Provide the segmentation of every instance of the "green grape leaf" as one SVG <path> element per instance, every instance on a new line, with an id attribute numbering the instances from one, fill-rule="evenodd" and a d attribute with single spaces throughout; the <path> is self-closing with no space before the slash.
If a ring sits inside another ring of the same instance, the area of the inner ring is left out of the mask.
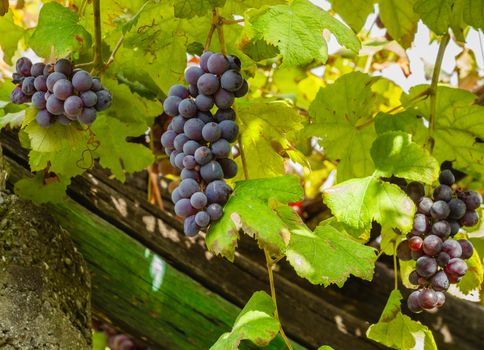
<path id="1" fill-rule="evenodd" d="M 65 7 L 60 4 L 54 2 L 50 2 L 43 5 L 40 11 L 38 24 L 29 41 L 29 44 L 32 48 L 39 56 L 46 57 L 50 55 L 52 48 L 55 56 L 62 56 L 71 51 L 77 51 L 81 48 L 89 48 L 91 45 L 91 36 L 79 22 L 79 18 L 78 14 Z"/>
<path id="2" fill-rule="evenodd" d="M 279 151 L 296 151 L 292 145 L 295 141 L 294 132 L 302 129 L 303 125 L 304 117 L 298 113 L 296 109 L 284 102 L 265 99 L 247 101 L 247 100 L 238 101 L 235 107 L 240 128 L 241 138 L 245 156 L 247 160 L 247 168 L 248 174 L 250 179 L 284 175 L 284 158 Z M 241 170 L 236 180 L 242 179 L 243 173 Z M 239 169 L 242 165 L 239 159 Z"/>
<path id="3" fill-rule="evenodd" d="M 211 225 L 206 237 L 207 248 L 213 252 L 224 256 L 232 261 L 237 243 L 240 228 L 245 233 L 256 238 L 261 246 L 277 254 L 285 251 L 289 237 L 289 233 L 286 222 L 280 218 L 275 210 L 277 202 L 284 204 L 300 200 L 304 195 L 298 178 L 294 176 L 282 176 L 268 179 L 261 179 L 242 181 L 237 182 L 233 193 L 224 208 L 224 215 L 220 220 Z"/>
<path id="4" fill-rule="evenodd" d="M 242 15 L 245 11 L 249 9 L 260 8 L 264 6 L 271 6 L 283 4 L 287 4 L 287 0 L 267 0 L 263 1 L 257 0 L 226 0 L 225 6 L 222 9 L 222 14 L 227 17 L 236 14 Z"/>
<path id="5" fill-rule="evenodd" d="M 457 285 L 458 289 L 464 294 L 468 294 L 473 291 L 477 290 L 481 290 L 482 285 L 484 281 L 484 270 L 482 260 L 479 255 L 477 250 L 475 248 L 473 255 L 466 261 L 468 268 L 468 270 L 461 280 Z"/>
<path id="6" fill-rule="evenodd" d="M 412 284 L 409 280 L 410 273 L 414 271 L 416 268 L 416 264 L 415 260 L 411 260 L 407 261 L 399 260 L 400 273 L 400 277 L 403 285 L 407 288 L 410 289 L 416 289 L 419 287 L 417 286 Z M 393 255 L 393 252 L 390 254 L 388 255 Z"/>
<path id="7" fill-rule="evenodd" d="M 424 118 L 418 114 L 415 110 L 411 109 L 395 114 L 379 113 L 375 119 L 375 128 L 377 133 L 380 134 L 391 131 L 402 131 L 412 135 L 415 142 L 422 144 L 425 142 L 427 131 L 424 124 Z"/>
<path id="8" fill-rule="evenodd" d="M 82 144 L 72 148 L 66 147 L 53 152 L 39 152 L 33 150 L 29 152 L 29 164 L 32 171 L 40 171 L 49 166 L 49 171 L 53 172 L 58 175 L 62 175 L 68 178 L 82 174 L 85 170 L 89 169 L 94 165 L 94 161 L 90 152 L 87 144 Z"/>
<path id="9" fill-rule="evenodd" d="M 376 135 L 373 125 L 364 126 L 367 121 L 371 120 L 374 112 L 376 96 L 371 87 L 378 79 L 362 73 L 356 72 L 342 76 L 332 84 L 320 89 L 308 112 L 312 118 L 312 123 L 305 130 L 307 135 L 318 137 L 327 157 L 334 160 L 340 160 L 337 176 L 339 181 L 356 177 L 360 177 L 372 174 L 374 167 L 369 151 Z"/>
<path id="10" fill-rule="evenodd" d="M 172 2 L 174 2 L 175 16 L 179 18 L 191 18 L 197 16 L 203 16 L 212 9 L 216 7 L 223 7 L 226 0 L 176 0 Z"/>
<path id="11" fill-rule="evenodd" d="M 249 25 L 247 29 L 250 36 L 256 39 L 262 39 L 278 48 L 283 57 L 283 65 L 289 66 L 309 64 L 313 61 L 325 62 L 328 56 L 326 43 L 322 35 L 323 29 L 328 29 L 334 34 L 339 43 L 357 53 L 361 45 L 354 33 L 350 29 L 323 10 L 307 0 L 295 0 L 289 4 L 270 6 L 266 6 L 259 10 L 251 11 L 246 17 Z"/>
<path id="12" fill-rule="evenodd" d="M 363 0 L 354 0 L 350 1 L 344 0 L 331 0 L 332 7 L 343 19 L 355 32 L 359 32 L 365 23 L 369 14 L 373 12 L 373 1 Z"/>
<path id="13" fill-rule="evenodd" d="M 417 181 L 430 184 L 437 180 L 439 173 L 439 164 L 430 154 L 419 145 L 411 141 L 411 135 L 403 132 L 394 131 L 385 133 L 379 136 L 374 142 L 371 149 L 371 155 L 377 169 L 376 174 L 383 177 L 390 177 L 393 175 L 410 180 Z"/>
<path id="14" fill-rule="evenodd" d="M 275 306 L 270 296 L 262 290 L 254 293 L 238 316 L 231 331 L 223 334 L 209 350 L 238 350 L 241 340 L 248 340 L 259 346 L 266 346 L 276 337 L 279 332 L 280 325 L 279 321 L 275 318 Z"/>
<path id="15" fill-rule="evenodd" d="M 411 199 L 396 185 L 384 182 L 374 176 L 368 176 L 370 177 L 348 180 L 328 189 L 323 192 L 324 201 L 328 206 L 337 220 L 347 225 L 358 232 L 370 229 L 373 220 L 388 228 L 397 228 L 403 232 L 409 232 L 413 224 L 413 217 L 415 213 L 415 206 Z"/>
<path id="16" fill-rule="evenodd" d="M 35 177 L 21 179 L 15 183 L 14 190 L 16 194 L 23 198 L 28 199 L 37 204 L 41 204 L 49 202 L 59 202 L 63 201 L 67 198 L 66 189 L 70 182 L 70 178 L 66 181 L 56 181 L 48 184 L 44 184 L 43 177 L 43 172 L 39 172 L 33 176 Z"/>
<path id="17" fill-rule="evenodd" d="M 11 12 L 0 18 L 0 33 L 8 33 L 8 35 L 4 35 L 0 36 L 0 47 L 2 50 L 4 55 L 3 59 L 9 63 L 14 63 L 11 61 L 14 54 L 17 49 L 19 41 L 23 38 L 25 34 L 25 30 L 21 27 L 15 24 L 13 20 L 13 13 Z"/>
<path id="18" fill-rule="evenodd" d="M 376 254 L 375 249 L 364 245 L 354 240 L 352 237 L 330 225 L 319 225 L 313 233 L 302 223 L 291 229 L 291 238 L 286 253 L 286 257 L 288 261 L 293 267 L 299 276 L 305 278 L 314 284 L 321 284 L 327 286 L 333 283 L 341 287 L 351 275 L 367 280 L 371 280 L 373 276 L 374 265 L 376 260 Z"/>
<path id="19" fill-rule="evenodd" d="M 150 149 L 142 145 L 125 141 L 128 136 L 138 136 L 146 131 L 146 127 L 142 124 L 129 123 L 120 121 L 114 118 L 101 115 L 91 127 L 100 143 L 99 147 L 94 152 L 95 155 L 100 157 L 100 165 L 106 168 L 109 168 L 116 178 L 124 182 L 126 177 L 124 173 L 142 170 L 154 162 L 154 156 Z"/>
<path id="20" fill-rule="evenodd" d="M 398 244 L 401 240 L 401 235 L 396 230 L 392 228 L 385 227 L 381 229 L 381 235 L 380 250 L 384 252 L 387 255 L 393 255 L 395 251 L 395 245 L 399 245 Z"/>
<path id="21" fill-rule="evenodd" d="M 380 17 L 386 28 L 388 33 L 405 48 L 409 48 L 413 40 L 414 35 L 416 31 L 419 18 L 418 14 L 414 12 L 413 8 L 415 0 L 400 1 L 398 0 L 379 0 Z"/>
<path id="22" fill-rule="evenodd" d="M 23 122 L 25 116 L 25 112 L 24 110 L 20 110 L 20 111 L 12 113 L 8 113 L 3 116 L 0 116 L 0 129 L 4 128 L 4 127 L 8 126 L 12 128 L 16 128 L 21 126 Z"/>
<path id="23" fill-rule="evenodd" d="M 414 9 L 420 16 L 423 22 L 433 31 L 437 34 L 444 34 L 448 31 L 452 14 L 452 5 L 455 0 L 417 0 L 414 5 Z"/>
<path id="24" fill-rule="evenodd" d="M 425 350 L 438 350 L 432 333 L 427 327 L 405 315 L 401 313 L 401 309 L 400 305 L 402 298 L 400 291 L 394 289 L 389 298 L 378 323 L 371 325 L 365 334 L 371 339 L 391 348 L 405 350 L 414 348 L 419 344 L 418 348 Z"/>
<path id="25" fill-rule="evenodd" d="M 480 0 L 462 0 L 463 4 L 463 18 L 466 23 L 476 29 L 484 29 L 484 2 Z"/>

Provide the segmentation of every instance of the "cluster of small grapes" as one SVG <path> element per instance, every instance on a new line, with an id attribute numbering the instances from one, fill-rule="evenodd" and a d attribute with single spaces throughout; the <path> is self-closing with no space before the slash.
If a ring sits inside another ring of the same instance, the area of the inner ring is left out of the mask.
<path id="1" fill-rule="evenodd" d="M 467 271 L 467 265 L 464 260 L 469 259 L 473 253 L 473 245 L 466 239 L 456 240 L 452 238 L 463 226 L 473 226 L 477 224 L 479 218 L 476 211 L 482 203 L 482 198 L 479 193 L 472 191 L 453 190 L 451 186 L 455 183 L 455 178 L 450 170 L 444 170 L 440 175 L 439 179 L 440 185 L 433 191 L 433 198 L 426 197 L 423 185 L 416 182 L 408 183 L 407 192 L 417 205 L 417 212 L 414 217 L 413 230 L 408 234 L 407 239 L 401 242 L 397 249 L 397 255 L 402 260 L 416 260 L 416 268 L 409 276 L 409 282 L 421 288 L 411 293 L 407 301 L 409 309 L 413 312 L 427 311 L 442 307 L 445 302 L 445 293 L 451 283 L 458 283 Z"/>
<path id="2" fill-rule="evenodd" d="M 176 214 L 184 218 L 184 233 L 189 236 L 196 235 L 200 230 L 205 228 L 213 221 L 217 220 L 223 215 L 223 207 L 233 189 L 223 180 L 235 177 L 238 165 L 229 157 L 231 153 L 231 145 L 238 137 L 239 128 L 235 121 L 235 111 L 231 108 L 235 98 L 244 96 L 248 91 L 248 84 L 240 73 L 241 61 L 235 56 L 226 56 L 219 53 L 205 52 L 200 58 L 200 66 L 190 66 L 185 73 L 185 79 L 189 86 L 177 85 L 172 86 L 164 103 L 165 113 L 173 117 L 168 129 L 161 137 L 161 142 L 173 166 L 181 170 L 181 183 L 172 193 Z M 210 113 L 215 105 L 218 109 L 214 114 Z"/>
<path id="3" fill-rule="evenodd" d="M 72 63 L 66 59 L 60 59 L 55 64 L 33 63 L 28 58 L 23 57 L 16 61 L 16 71 L 13 75 L 13 82 L 17 85 L 12 92 L 10 98 L 13 103 L 20 104 L 30 102 L 37 109 L 36 122 L 42 127 L 46 128 L 57 122 L 63 125 L 67 125 L 76 120 L 85 125 L 90 125 L 95 121 L 97 112 L 107 109 L 111 104 L 112 96 L 109 90 L 105 89 L 98 78 L 93 77 L 86 71 L 79 69 L 73 69 Z"/>

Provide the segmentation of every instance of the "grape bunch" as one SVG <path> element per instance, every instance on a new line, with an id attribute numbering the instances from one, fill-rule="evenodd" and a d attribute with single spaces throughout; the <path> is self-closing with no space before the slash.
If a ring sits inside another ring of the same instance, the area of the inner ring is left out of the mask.
<path id="1" fill-rule="evenodd" d="M 473 247 L 470 241 L 463 239 L 457 240 L 453 238 L 462 227 L 477 225 L 479 218 L 476 210 L 482 205 L 482 198 L 479 193 L 472 191 L 453 190 L 452 186 L 455 182 L 455 178 L 451 170 L 443 170 L 439 177 L 440 185 L 434 189 L 432 198 L 425 196 L 424 186 L 417 182 L 408 183 L 407 192 L 417 205 L 417 212 L 414 217 L 412 232 L 407 235 L 407 239 L 403 240 L 397 248 L 397 255 L 402 260 L 416 260 L 416 269 L 409 274 L 409 282 L 420 287 L 419 289 L 411 293 L 407 301 L 408 306 L 411 311 L 417 313 L 425 310 L 429 311 L 442 307 L 445 302 L 445 292 L 451 284 L 458 283 L 466 273 L 468 268 L 465 260 L 470 258 L 473 254 Z"/>
<path id="2" fill-rule="evenodd" d="M 227 201 L 233 189 L 223 180 L 233 178 L 237 173 L 237 164 L 230 158 L 231 152 L 231 144 L 238 138 L 239 128 L 235 121 L 236 114 L 232 107 L 235 98 L 244 96 L 248 91 L 248 84 L 241 74 L 241 61 L 235 56 L 226 56 L 220 53 L 207 52 L 200 57 L 200 66 L 190 66 L 185 72 L 185 77 L 188 87 L 178 84 L 171 87 L 163 105 L 165 113 L 173 117 L 166 132 L 161 136 L 161 142 L 173 166 L 181 170 L 181 183 L 172 193 L 172 199 L 175 204 L 175 213 L 184 219 L 184 233 L 188 236 L 196 235 L 201 229 L 207 228 L 210 223 L 219 219 L 223 213 L 223 206 Z"/>
<path id="3" fill-rule="evenodd" d="M 66 59 L 59 59 L 55 64 L 33 63 L 27 57 L 23 57 L 16 61 L 16 71 L 13 75 L 13 83 L 17 85 L 12 92 L 10 98 L 13 103 L 20 104 L 31 102 L 33 107 L 37 108 L 36 122 L 42 127 L 46 128 L 57 122 L 63 125 L 68 125 L 74 120 L 86 125 L 90 125 L 95 121 L 97 112 L 105 110 L 111 105 L 112 95 L 101 83 L 99 79 L 80 69 L 73 69 L 72 63 Z"/>

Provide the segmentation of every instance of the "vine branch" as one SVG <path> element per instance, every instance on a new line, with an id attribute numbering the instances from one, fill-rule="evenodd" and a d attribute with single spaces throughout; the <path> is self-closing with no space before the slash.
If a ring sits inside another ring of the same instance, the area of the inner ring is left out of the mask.
<path id="1" fill-rule="evenodd" d="M 93 58 L 94 69 L 98 70 L 102 70 L 104 65 L 102 55 L 102 48 L 101 25 L 100 2 L 100 0 L 93 0 L 93 4 L 94 26 L 95 41 L 94 52 L 94 60 Z"/>
<path id="2" fill-rule="evenodd" d="M 442 63 L 445 50 L 450 39 L 450 35 L 447 33 L 442 37 L 434 67 L 432 78 L 431 85 L 429 89 L 430 101 L 429 123 L 428 134 L 428 139 L 427 143 L 429 148 L 430 153 L 432 153 L 434 146 L 435 141 L 434 140 L 433 135 L 435 128 L 436 113 L 437 91 L 437 86 L 439 79 L 441 68 Z"/>

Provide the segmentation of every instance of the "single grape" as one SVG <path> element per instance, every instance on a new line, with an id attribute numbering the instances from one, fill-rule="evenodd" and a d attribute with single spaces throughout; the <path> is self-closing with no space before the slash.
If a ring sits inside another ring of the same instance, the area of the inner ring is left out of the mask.
<path id="1" fill-rule="evenodd" d="M 422 312 L 422 309 L 419 302 L 419 296 L 421 292 L 421 290 L 416 290 L 418 291 L 413 291 L 409 296 L 407 300 L 407 305 L 410 311 L 414 313 L 417 313 Z"/>
<path id="2" fill-rule="evenodd" d="M 482 203 L 482 197 L 480 193 L 473 191 L 465 191 L 464 193 L 463 200 L 466 204 L 467 210 L 474 210 L 480 207 Z"/>
<path id="3" fill-rule="evenodd" d="M 163 104 L 163 106 L 165 113 L 169 115 L 174 117 L 178 115 L 178 109 L 179 105 L 182 100 L 182 99 L 176 96 L 168 96 L 165 100 Z"/>
<path id="4" fill-rule="evenodd" d="M 189 139 L 185 134 L 178 134 L 175 138 L 173 143 L 176 150 L 180 152 L 183 150 L 183 147 L 186 142 L 190 140 Z"/>
<path id="5" fill-rule="evenodd" d="M 208 226 L 210 222 L 210 218 L 211 219 L 208 213 L 204 211 L 199 211 L 195 216 L 195 221 L 199 227 L 204 228 Z"/>
<path id="6" fill-rule="evenodd" d="M 219 139 L 218 141 L 214 142 L 211 146 L 211 150 L 213 155 L 217 158 L 226 158 L 229 156 L 231 149 L 230 143 L 227 140 L 223 139 Z"/>
<path id="7" fill-rule="evenodd" d="M 47 110 L 43 109 L 38 112 L 36 116 L 36 121 L 41 127 L 46 128 L 50 127 L 53 120 L 53 117 Z"/>
<path id="8" fill-rule="evenodd" d="M 183 117 L 187 119 L 195 117 L 197 113 L 197 106 L 193 100 L 189 99 L 184 99 L 179 103 L 178 110 L 179 114 Z"/>
<path id="9" fill-rule="evenodd" d="M 190 119 L 185 122 L 183 130 L 186 136 L 192 140 L 198 141 L 202 139 L 202 131 L 205 125 L 200 119 L 196 118 L 191 118 L 193 119 Z"/>
<path id="10" fill-rule="evenodd" d="M 438 299 L 436 292 L 432 289 L 430 288 L 426 288 L 422 290 L 421 291 L 418 297 L 419 304 L 423 309 L 427 309 L 428 310 L 433 308 L 436 307 L 436 306 Z"/>
<path id="11" fill-rule="evenodd" d="M 64 105 L 64 107 L 65 115 L 70 118 L 74 118 L 79 116 L 83 110 L 83 104 L 82 99 L 78 96 L 72 95 L 74 96 L 70 96 L 65 100 Z"/>
<path id="12" fill-rule="evenodd" d="M 417 182 L 410 182 L 407 186 L 406 192 L 412 199 L 417 204 L 421 197 L 425 196 L 425 191 L 424 187 L 421 183 Z"/>
<path id="13" fill-rule="evenodd" d="M 477 212 L 473 210 L 468 210 L 460 220 L 460 224 L 463 226 L 471 227 L 477 224 L 479 220 L 479 218 Z"/>
<path id="14" fill-rule="evenodd" d="M 458 241 L 451 239 L 449 239 L 444 242 L 442 247 L 442 251 L 447 253 L 448 254 L 450 258 L 460 258 L 462 254 L 462 248 Z"/>
<path id="15" fill-rule="evenodd" d="M 203 127 L 202 132 L 202 136 L 205 141 L 210 142 L 214 142 L 221 138 L 221 129 L 217 123 L 211 122 L 212 123 L 208 123 Z"/>
<path id="16" fill-rule="evenodd" d="M 182 170 L 184 167 L 183 162 L 183 158 L 184 160 L 185 154 L 182 152 L 181 152 L 177 154 L 175 158 L 175 165 L 178 169 Z"/>
<path id="17" fill-rule="evenodd" d="M 408 278 L 410 283 L 414 285 L 418 285 L 419 283 L 419 278 L 418 273 L 414 270 L 409 274 L 409 278 Z"/>
<path id="18" fill-rule="evenodd" d="M 193 236 L 197 235 L 200 229 L 200 227 L 196 224 L 195 219 L 195 215 L 191 215 L 191 216 L 186 217 L 184 221 L 184 231 L 185 235 L 190 237 Z"/>
<path id="19" fill-rule="evenodd" d="M 50 96 L 53 95 L 50 91 L 46 91 L 48 92 L 45 92 L 45 100 L 47 101 Z"/>
<path id="20" fill-rule="evenodd" d="M 417 232 L 422 233 L 427 232 L 429 229 L 429 221 L 426 215 L 418 213 L 414 215 L 413 226 L 413 230 Z"/>
<path id="21" fill-rule="evenodd" d="M 208 201 L 206 195 L 202 192 L 196 192 L 191 196 L 190 201 L 192 206 L 197 209 L 202 209 L 207 205 Z"/>
<path id="22" fill-rule="evenodd" d="M 214 100 L 217 107 L 222 109 L 226 109 L 231 107 L 234 103 L 234 97 L 233 93 L 229 92 L 224 89 L 220 89 L 215 93 L 214 98 Z"/>
<path id="23" fill-rule="evenodd" d="M 421 237 L 415 236 L 413 237 L 411 237 L 408 241 L 408 243 L 410 250 L 414 251 L 418 251 L 422 249 L 423 244 L 423 240 Z"/>
<path id="24" fill-rule="evenodd" d="M 48 75 L 54 72 L 54 65 L 55 64 L 49 63 L 47 64 L 46 64 L 43 71 L 43 75 L 47 78 Z"/>
<path id="25" fill-rule="evenodd" d="M 451 201 L 453 190 L 452 192 L 452 188 L 446 185 L 438 185 L 440 186 L 436 187 L 433 193 L 433 197 L 435 201 L 441 200 L 447 202 Z"/>
<path id="26" fill-rule="evenodd" d="M 35 78 L 33 77 L 27 77 L 23 80 L 22 85 L 22 90 L 24 94 L 28 96 L 32 96 L 36 91 L 34 84 Z"/>
<path id="27" fill-rule="evenodd" d="M 433 219 L 437 220 L 441 220 L 447 218 L 450 213 L 450 209 L 448 205 L 445 201 L 439 200 L 432 205 L 430 212 Z"/>
<path id="28" fill-rule="evenodd" d="M 222 206 L 217 203 L 213 203 L 209 205 L 206 210 L 208 214 L 209 214 L 212 221 L 215 221 L 221 218 L 223 214 L 223 210 Z"/>
<path id="29" fill-rule="evenodd" d="M 433 200 L 431 198 L 427 197 L 422 197 L 419 201 L 417 207 L 418 212 L 422 214 L 429 215 L 430 215 L 430 210 L 433 204 Z"/>
<path id="30" fill-rule="evenodd" d="M 112 97 L 111 93 L 108 90 L 104 89 L 97 92 L 96 91 L 97 98 L 97 102 L 94 108 L 98 111 L 102 111 L 110 107 L 112 101 Z"/>
<path id="31" fill-rule="evenodd" d="M 450 221 L 451 233 L 450 235 L 453 236 L 458 233 L 460 229 L 460 225 L 459 222 L 455 221 Z"/>
<path id="32" fill-rule="evenodd" d="M 99 78 L 95 77 L 92 78 L 92 83 L 91 90 L 95 92 L 97 92 L 103 89 L 103 86 Z"/>
<path id="33" fill-rule="evenodd" d="M 48 75 L 46 82 L 47 87 L 50 92 L 53 92 L 54 86 L 56 82 L 63 79 L 67 79 L 67 78 L 64 74 L 57 72 L 51 73 L 53 74 Z"/>
<path id="34" fill-rule="evenodd" d="M 201 147 L 200 147 L 195 151 L 194 156 L 198 164 L 203 165 L 204 165 L 210 162 L 213 158 L 211 151 L 208 147 L 203 146 Z"/>
<path id="35" fill-rule="evenodd" d="M 211 182 L 215 180 L 218 180 L 223 179 L 223 171 L 219 163 L 215 161 L 210 161 L 210 162 L 200 167 L 200 174 L 203 180 L 207 182 Z"/>
<path id="36" fill-rule="evenodd" d="M 174 131 L 178 133 L 182 133 L 183 131 L 184 125 L 186 121 L 183 117 L 179 116 L 177 116 L 173 118 L 171 123 Z"/>
<path id="37" fill-rule="evenodd" d="M 190 94 L 187 88 L 184 86 L 180 84 L 176 84 L 172 86 L 171 86 L 168 92 L 168 96 L 176 96 L 182 99 L 188 98 Z"/>
<path id="38" fill-rule="evenodd" d="M 58 99 L 53 95 L 52 95 L 48 97 L 46 104 L 46 108 L 51 114 L 56 115 L 60 115 L 64 113 L 64 102 Z"/>
<path id="39" fill-rule="evenodd" d="M 222 168 L 225 180 L 226 179 L 230 179 L 236 176 L 237 175 L 238 167 L 236 163 L 231 159 L 226 158 L 222 159 L 218 159 L 218 161 Z"/>
<path id="40" fill-rule="evenodd" d="M 79 92 L 83 92 L 88 90 L 91 89 L 93 82 L 91 75 L 87 72 L 83 70 L 80 70 L 73 75 L 72 80 L 72 84 L 75 89 Z"/>
<path id="41" fill-rule="evenodd" d="M 448 204 L 449 204 L 450 211 L 449 218 L 452 219 L 457 220 L 463 217 L 466 211 L 466 205 L 462 200 L 454 198 L 450 200 Z"/>
<path id="42" fill-rule="evenodd" d="M 69 119 L 64 115 L 60 115 L 56 117 L 58 118 L 57 119 L 56 121 L 60 124 L 64 126 L 66 126 L 70 124 L 71 124 L 72 121 Z"/>
<path id="43" fill-rule="evenodd" d="M 419 250 L 421 251 L 410 251 L 411 257 L 411 259 L 416 260 L 422 256 L 424 256 L 424 254 L 423 250 Z"/>
<path id="44" fill-rule="evenodd" d="M 429 256 L 434 256 L 438 254 L 442 249 L 443 243 L 440 237 L 437 236 L 432 234 L 428 236 L 423 240 L 423 244 L 422 248 L 425 254 Z"/>
<path id="45" fill-rule="evenodd" d="M 176 168 L 176 162 L 175 164 L 176 157 L 180 152 L 176 150 L 175 150 L 171 152 L 170 157 L 170 162 L 172 166 Z"/>
<path id="46" fill-rule="evenodd" d="M 444 291 L 448 289 L 450 285 L 450 282 L 445 272 L 443 271 L 438 271 L 430 280 L 432 287 L 435 291 Z"/>
<path id="47" fill-rule="evenodd" d="M 37 91 L 47 92 L 46 77 L 42 75 L 41 76 L 37 76 L 34 80 L 34 86 Z"/>
<path id="48" fill-rule="evenodd" d="M 397 248 L 397 256 L 400 260 L 405 261 L 411 260 L 412 259 L 411 252 L 409 245 L 408 240 L 402 240 L 404 241 L 400 242 Z"/>
<path id="49" fill-rule="evenodd" d="M 20 84 L 20 86 L 25 78 L 25 77 L 19 73 L 16 72 L 12 74 L 12 83 L 16 84 Z"/>
<path id="50" fill-rule="evenodd" d="M 451 231 L 451 227 L 449 223 L 445 220 L 435 221 L 434 223 L 431 230 L 433 234 L 443 239 L 445 239 L 450 236 Z"/>
<path id="51" fill-rule="evenodd" d="M 228 59 L 224 55 L 219 53 L 216 53 L 211 55 L 208 59 L 207 63 L 207 67 L 209 72 L 217 75 L 221 75 L 226 71 L 229 69 L 229 63 Z"/>
<path id="52" fill-rule="evenodd" d="M 204 122 L 204 124 L 206 124 L 213 121 L 213 116 L 210 111 L 200 111 L 197 115 L 196 117 Z"/>
<path id="53" fill-rule="evenodd" d="M 233 55 L 228 55 L 227 58 L 229 62 L 229 69 L 234 69 L 238 71 L 240 71 L 242 65 L 240 60 L 237 56 Z"/>
<path id="54" fill-rule="evenodd" d="M 442 171 L 439 177 L 439 182 L 444 185 L 451 186 L 455 183 L 455 178 L 451 170 L 450 170 L 447 169 Z"/>
<path id="55" fill-rule="evenodd" d="M 177 135 L 177 133 L 171 130 L 167 130 L 169 131 L 164 132 L 161 137 L 161 144 L 165 147 L 174 148 L 174 141 Z"/>
<path id="56" fill-rule="evenodd" d="M 69 76 L 72 74 L 72 70 L 73 70 L 72 64 L 69 60 L 65 59 L 60 59 L 55 63 L 54 70 L 56 72 L 58 72 L 64 74 L 65 76 Z"/>
<path id="57" fill-rule="evenodd" d="M 176 189 L 172 192 L 171 197 L 173 203 L 175 203 L 179 201 L 179 200 L 183 198 L 180 194 L 178 190 L 178 188 L 174 188 Z"/>
<path id="58" fill-rule="evenodd" d="M 96 105 L 97 101 L 97 94 L 94 92 L 90 90 L 83 92 L 80 94 L 80 98 L 81 98 L 83 103 L 85 107 L 93 107 Z"/>
<path id="59" fill-rule="evenodd" d="M 229 109 L 218 109 L 214 116 L 215 120 L 216 121 L 220 123 L 221 122 L 226 120 L 230 120 L 232 121 L 236 119 L 236 115 L 235 111 L 231 108 L 227 108 Z"/>
<path id="60" fill-rule="evenodd" d="M 213 55 L 213 52 L 207 51 L 200 56 L 200 67 L 206 72 L 208 72 L 207 62 L 211 55 Z"/>
<path id="61" fill-rule="evenodd" d="M 202 179 L 201 178 L 199 172 L 195 170 L 191 170 L 184 168 L 181 172 L 180 177 L 182 180 L 187 179 L 192 179 L 198 182 Z"/>
<path id="62" fill-rule="evenodd" d="M 199 185 L 195 180 L 191 179 L 186 179 L 181 181 L 178 187 L 179 193 L 182 197 L 186 198 L 190 198 L 193 193 L 201 191 Z"/>
<path id="63" fill-rule="evenodd" d="M 200 147 L 200 144 L 198 142 L 191 140 L 190 140 L 186 142 L 183 147 L 183 153 L 185 153 L 187 155 L 194 155 L 196 150 Z"/>
<path id="64" fill-rule="evenodd" d="M 211 96 L 207 96 L 202 94 L 200 94 L 196 97 L 195 102 L 198 109 L 198 110 L 203 111 L 209 111 L 214 105 L 214 100 Z"/>
<path id="65" fill-rule="evenodd" d="M 416 262 L 416 270 L 419 275 L 425 278 L 428 278 L 432 276 L 436 273 L 438 265 L 435 259 L 424 255 L 424 256 L 419 257 Z"/>
<path id="66" fill-rule="evenodd" d="M 198 92 L 205 95 L 211 95 L 215 94 L 218 90 L 220 86 L 219 80 L 218 80 L 217 76 L 209 73 L 204 73 L 198 80 L 197 84 Z"/>
<path id="67" fill-rule="evenodd" d="M 450 259 L 450 255 L 443 251 L 442 251 L 437 255 L 436 259 L 437 263 L 440 267 L 445 267 L 448 263 Z"/>
<path id="68" fill-rule="evenodd" d="M 196 85 L 200 77 L 205 73 L 203 69 L 197 66 L 191 66 L 186 69 L 184 76 L 187 83 L 191 85 Z"/>
<path id="69" fill-rule="evenodd" d="M 53 88 L 53 92 L 56 98 L 63 101 L 73 94 L 73 88 L 71 82 L 65 79 L 60 79 L 55 83 Z"/>
<path id="70" fill-rule="evenodd" d="M 234 93 L 234 92 L 239 90 L 243 85 L 244 81 L 244 79 L 240 73 L 236 70 L 231 69 L 227 71 L 222 75 L 220 80 L 221 86 L 224 89 L 230 92 Z"/>
<path id="71" fill-rule="evenodd" d="M 447 274 L 462 277 L 466 273 L 468 268 L 466 262 L 463 260 L 459 258 L 451 258 L 449 262 L 445 268 L 444 269 Z"/>
<path id="72" fill-rule="evenodd" d="M 32 65 L 30 72 L 30 75 L 34 77 L 37 77 L 43 75 L 44 67 L 45 69 L 45 64 L 41 62 L 40 62 Z"/>
<path id="73" fill-rule="evenodd" d="M 36 109 L 40 110 L 45 109 L 46 106 L 45 93 L 46 92 L 38 91 L 32 95 L 32 104 Z"/>
<path id="74" fill-rule="evenodd" d="M 444 293 L 440 291 L 437 291 L 436 293 L 437 297 L 437 301 L 436 306 L 437 308 L 441 308 L 445 303 L 446 298 Z"/>
<path id="75" fill-rule="evenodd" d="M 184 159 L 183 160 L 183 167 L 187 169 L 192 170 L 198 165 L 193 155 L 185 155 Z"/>
<path id="76" fill-rule="evenodd" d="M 20 86 L 16 86 L 12 91 L 10 95 L 10 100 L 15 104 L 22 104 L 28 102 L 30 99 L 30 97 L 24 94 Z"/>
<path id="77" fill-rule="evenodd" d="M 473 246 L 471 242 L 465 239 L 461 239 L 457 241 L 460 244 L 462 252 L 460 258 L 465 260 L 470 258 L 473 254 L 474 250 Z"/>
<path id="78" fill-rule="evenodd" d="M 230 194 L 233 190 L 222 180 L 217 180 L 209 183 L 206 188 L 205 191 L 208 201 L 208 203 L 217 203 L 221 205 L 226 203 Z"/>
<path id="79" fill-rule="evenodd" d="M 89 107 L 85 107 L 87 108 L 84 108 L 78 118 L 79 122 L 86 125 L 90 125 L 95 121 L 97 117 L 97 113 L 96 109 Z"/>
<path id="80" fill-rule="evenodd" d="M 453 274 L 447 273 L 447 275 L 451 284 L 455 284 L 460 282 L 462 280 L 462 276 L 457 275 Z"/>
<path id="81" fill-rule="evenodd" d="M 175 208 L 174 208 L 176 215 L 184 218 L 192 215 L 195 213 L 195 209 L 191 206 L 190 200 L 186 198 L 181 199 L 175 203 Z"/>
<path id="82" fill-rule="evenodd" d="M 189 85 L 188 90 L 191 97 L 195 98 L 197 97 L 199 93 L 197 85 Z"/>
<path id="83" fill-rule="evenodd" d="M 26 77 L 31 75 L 31 73 L 32 63 L 30 59 L 26 57 L 20 57 L 16 62 L 16 71 Z"/>

